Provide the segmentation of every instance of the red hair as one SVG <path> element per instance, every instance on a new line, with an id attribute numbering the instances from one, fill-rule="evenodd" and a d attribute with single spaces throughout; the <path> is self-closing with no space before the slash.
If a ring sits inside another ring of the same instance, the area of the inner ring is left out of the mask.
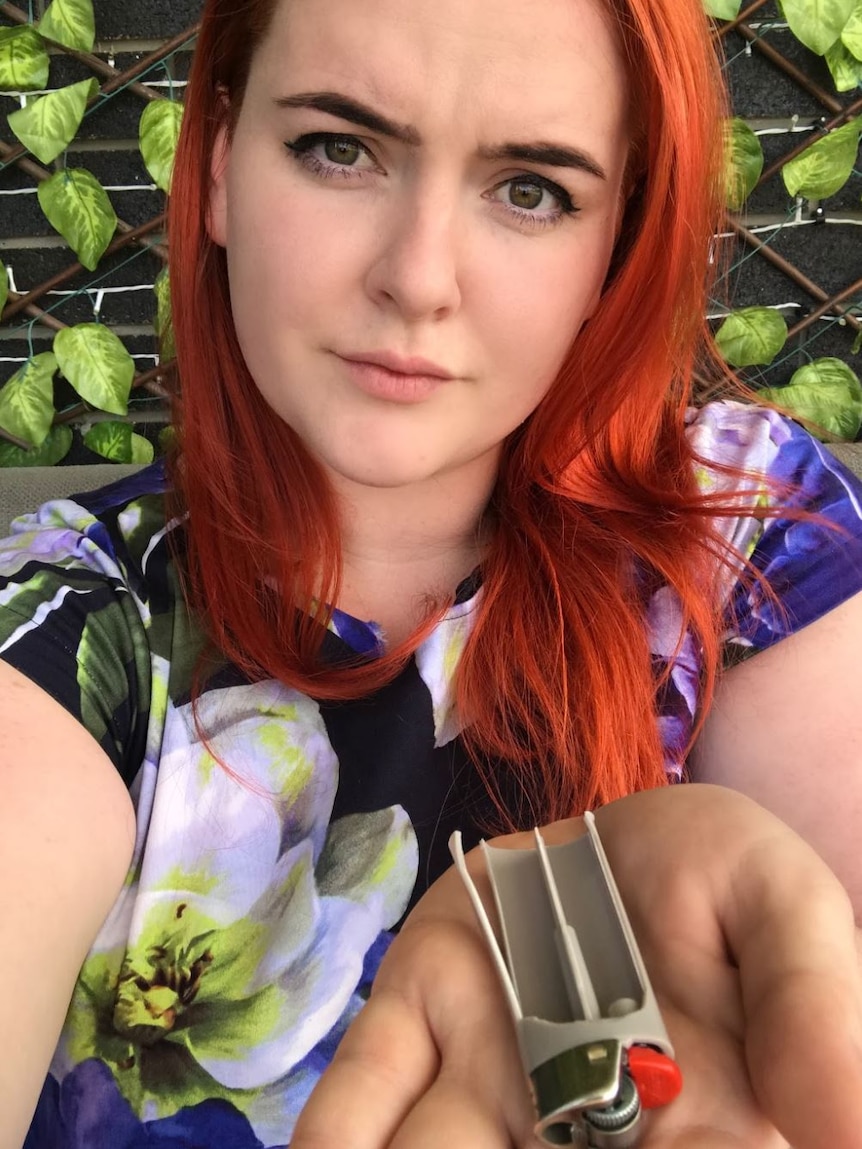
<path id="1" fill-rule="evenodd" d="M 683 619 L 704 654 L 704 699 L 710 698 L 719 656 L 714 517 L 720 509 L 698 494 L 684 424 L 695 363 L 708 345 L 704 317 L 710 277 L 709 255 L 719 217 L 721 82 L 701 0 L 607 0 L 628 61 L 633 141 L 628 201 L 611 273 L 599 308 L 578 336 L 552 389 L 525 425 L 507 441 L 492 504 L 493 537 L 482 569 L 482 604 L 456 676 L 457 706 L 470 720 L 463 735 L 480 769 L 497 758 L 509 763 L 523 781 L 531 819 L 545 822 L 665 781 L 656 716 L 656 684 L 645 630 L 645 579 L 669 584 L 680 597 Z M 179 388 L 174 407 L 179 446 L 174 510 L 188 511 L 185 575 L 188 595 L 215 646 L 254 677 L 272 677 L 320 698 L 351 698 L 372 691 L 393 677 L 439 616 L 435 614 L 406 644 L 375 661 L 335 669 L 322 666 L 318 655 L 327 603 L 337 603 L 341 568 L 338 507 L 324 475 L 291 428 L 272 415 L 244 365 L 232 322 L 224 253 L 206 232 L 210 159 L 228 99 L 234 116 L 241 101 L 253 52 L 266 32 L 276 0 L 207 0 L 190 82 L 170 204 L 170 263 Z"/>

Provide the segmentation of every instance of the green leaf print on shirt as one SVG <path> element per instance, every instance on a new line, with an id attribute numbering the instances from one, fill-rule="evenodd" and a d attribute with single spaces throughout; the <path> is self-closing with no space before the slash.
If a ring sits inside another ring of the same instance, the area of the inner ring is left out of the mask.
<path id="1" fill-rule="evenodd" d="M 341 864 L 332 850 L 326 850 L 326 894 L 316 887 L 310 843 L 305 842 L 289 853 L 276 868 L 277 879 L 254 904 L 247 915 L 223 927 L 207 910 L 216 900 L 211 895 L 190 893 L 188 887 L 201 883 L 200 875 L 190 875 L 182 900 L 173 891 L 160 895 L 148 914 L 141 936 L 117 969 L 117 955 L 95 954 L 84 968 L 69 1015 L 71 1033 L 68 1052 L 74 1064 L 94 1054 L 111 1066 L 121 1091 L 139 1114 L 151 1105 L 162 1115 L 209 1097 L 222 1096 L 244 1111 L 262 1089 L 283 1077 L 306 1053 L 302 1036 L 332 991 L 339 989 L 330 975 L 341 963 L 334 937 L 353 915 L 368 916 L 355 898 L 386 903 L 393 899 L 375 897 L 394 863 L 404 863 L 403 848 L 413 836 L 403 813 L 391 810 L 348 818 L 332 826 Z M 351 992 L 358 977 L 342 982 L 343 989 Z M 319 945 L 329 935 L 333 949 Z M 332 1026 L 324 1021 L 318 1039 Z"/>
<path id="2" fill-rule="evenodd" d="M 139 622 L 135 606 L 126 596 L 111 601 L 104 609 L 87 614 L 79 642 L 77 655 L 78 681 L 80 687 L 81 721 L 100 742 L 111 728 L 111 718 L 130 698 L 129 667 L 135 667 L 136 696 L 132 701 L 138 714 L 147 715 L 154 691 L 146 635 Z M 123 747 L 121 740 L 117 742 L 117 756 L 122 757 Z"/>
<path id="3" fill-rule="evenodd" d="M 329 822 L 337 783 L 337 763 L 316 704 L 274 682 L 211 691 L 200 698 L 200 716 L 214 752 L 240 774 L 239 782 L 217 763 L 202 770 L 209 753 L 197 737 L 189 706 L 168 708 L 147 852 L 138 881 L 123 893 L 127 902 L 106 927 L 78 982 L 64 1032 L 63 1061 L 70 1067 L 92 1056 L 109 1065 L 123 1094 L 139 1115 L 166 1116 L 208 1097 L 223 1097 L 251 1117 L 284 1093 L 284 1081 L 337 1022 L 361 978 L 363 955 L 382 931 L 394 925 L 406 907 L 416 875 L 416 839 L 406 813 L 398 807 Z"/>

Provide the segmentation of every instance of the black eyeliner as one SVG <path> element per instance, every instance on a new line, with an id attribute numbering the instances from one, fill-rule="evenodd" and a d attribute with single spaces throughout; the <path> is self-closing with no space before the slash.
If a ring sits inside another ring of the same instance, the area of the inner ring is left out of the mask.
<path id="1" fill-rule="evenodd" d="M 295 154 L 300 155 L 321 143 L 330 142 L 345 142 L 354 143 L 363 150 L 367 151 L 357 138 L 347 133 L 319 132 L 302 134 L 293 141 L 285 141 L 285 147 Z"/>
<path id="2" fill-rule="evenodd" d="M 514 177 L 513 182 L 517 182 L 518 178 L 528 183 L 532 182 L 537 184 L 556 197 L 560 204 L 561 211 L 565 214 L 572 214 L 580 210 L 574 203 L 571 196 L 567 190 L 554 182 L 540 175 L 534 173 L 526 174 L 521 177 Z"/>

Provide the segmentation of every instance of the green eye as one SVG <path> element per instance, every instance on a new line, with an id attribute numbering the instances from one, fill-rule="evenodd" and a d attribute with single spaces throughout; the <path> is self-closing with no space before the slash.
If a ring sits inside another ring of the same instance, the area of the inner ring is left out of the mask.
<path id="1" fill-rule="evenodd" d="M 333 163 L 345 166 L 353 166 L 360 158 L 362 151 L 357 142 L 347 139 L 336 139 L 327 140 L 324 146 L 324 152 L 326 159 Z"/>
<path id="2" fill-rule="evenodd" d="M 533 210 L 541 204 L 545 190 L 542 186 L 530 181 L 522 180 L 515 180 L 509 186 L 509 200 L 512 205 L 523 210 Z"/>

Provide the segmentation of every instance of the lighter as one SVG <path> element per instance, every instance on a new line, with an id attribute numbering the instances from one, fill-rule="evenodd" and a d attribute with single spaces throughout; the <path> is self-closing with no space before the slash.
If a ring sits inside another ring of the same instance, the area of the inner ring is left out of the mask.
<path id="1" fill-rule="evenodd" d="M 668 1104 L 681 1091 L 681 1075 L 640 953 L 591 813 L 585 815 L 587 834 L 563 845 L 547 845 L 537 829 L 534 848 L 519 850 L 482 845 L 502 935 L 503 951 L 465 863 L 460 833 L 453 834 L 448 845 L 465 884 L 500 977 L 514 1019 L 522 1060 L 531 1086 L 538 1116 L 536 1135 L 549 1145 L 583 1145 L 596 1149 L 628 1149 L 636 1144 L 642 1110 Z"/>

